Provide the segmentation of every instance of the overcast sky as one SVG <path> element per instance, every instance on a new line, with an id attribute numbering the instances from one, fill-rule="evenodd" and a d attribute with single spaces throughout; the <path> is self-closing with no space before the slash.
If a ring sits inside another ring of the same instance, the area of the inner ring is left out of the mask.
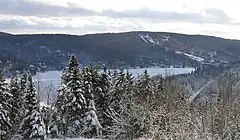
<path id="1" fill-rule="evenodd" d="M 239 0 L 0 0 L 0 31 L 4 31 L 16 34 L 24 33 L 57 33 L 80 34 L 110 32 L 141 31 L 157 31 L 174 32 L 190 34 L 202 34 L 211 35 L 228 38 L 240 39 L 240 15 Z"/>

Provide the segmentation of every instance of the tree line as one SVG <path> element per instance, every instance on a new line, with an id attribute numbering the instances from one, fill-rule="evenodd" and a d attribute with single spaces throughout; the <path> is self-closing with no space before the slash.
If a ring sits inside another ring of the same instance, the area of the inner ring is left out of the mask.
<path id="1" fill-rule="evenodd" d="M 30 73 L 24 73 L 19 77 L 14 77 L 7 85 L 3 75 L 0 75 L 0 133 L 1 139 L 43 140 L 49 138 L 76 138 L 80 137 L 89 138 L 114 139 L 163 139 L 190 140 L 209 139 L 240 139 L 239 119 L 240 115 L 239 106 L 239 98 L 234 98 L 230 96 L 231 88 L 231 82 L 226 82 L 216 95 L 216 101 L 211 100 L 198 104 L 188 104 L 188 99 L 190 94 L 184 85 L 175 83 L 171 77 L 163 77 L 153 80 L 149 75 L 147 71 L 137 77 L 133 77 L 128 71 L 120 70 L 111 71 L 105 68 L 101 74 L 96 67 L 91 66 L 80 69 L 76 57 L 72 55 L 68 65 L 63 71 L 56 98 L 52 104 L 48 106 L 40 106 L 40 102 L 37 96 L 33 79 Z"/>

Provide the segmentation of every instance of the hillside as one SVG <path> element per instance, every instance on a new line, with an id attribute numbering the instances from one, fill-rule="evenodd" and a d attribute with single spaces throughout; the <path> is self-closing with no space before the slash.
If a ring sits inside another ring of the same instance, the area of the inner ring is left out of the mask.
<path id="1" fill-rule="evenodd" d="M 95 64 L 106 64 L 110 67 L 117 67 L 121 66 L 132 67 L 140 66 L 144 67 L 151 66 L 158 66 L 167 67 L 173 65 L 178 67 L 185 66 L 195 66 L 201 63 L 225 63 L 231 61 L 238 60 L 239 58 L 238 52 L 240 51 L 240 41 L 236 40 L 231 40 L 208 36 L 196 35 L 188 35 L 172 33 L 158 32 L 129 32 L 125 33 L 110 33 L 85 35 L 81 36 L 57 34 L 44 34 L 22 35 L 12 35 L 5 33 L 0 33 L 0 53 L 1 67 L 8 65 L 7 69 L 20 70 L 24 68 L 40 68 L 41 70 L 56 69 L 61 69 L 67 62 L 70 54 L 75 54 L 82 65 Z"/>

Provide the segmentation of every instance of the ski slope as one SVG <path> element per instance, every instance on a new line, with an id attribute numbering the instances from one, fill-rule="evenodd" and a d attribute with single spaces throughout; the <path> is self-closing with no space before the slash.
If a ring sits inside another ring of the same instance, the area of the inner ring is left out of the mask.
<path id="1" fill-rule="evenodd" d="M 176 54 L 182 54 L 188 57 L 193 60 L 200 62 L 204 61 L 204 58 L 203 58 L 189 54 L 183 52 L 177 51 L 176 50 Z"/>

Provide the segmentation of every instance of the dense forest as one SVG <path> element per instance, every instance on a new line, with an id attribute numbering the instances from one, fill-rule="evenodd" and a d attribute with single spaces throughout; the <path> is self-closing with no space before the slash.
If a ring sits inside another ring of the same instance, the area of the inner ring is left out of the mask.
<path id="1" fill-rule="evenodd" d="M 59 87 L 57 96 L 53 103 L 49 102 L 45 105 L 40 104 L 32 77 L 30 73 L 26 72 L 19 76 L 12 78 L 10 83 L 6 83 L 3 75 L 0 75 L 0 132 L 1 140 L 15 139 L 24 140 L 41 140 L 49 138 L 77 138 L 81 137 L 88 138 L 111 139 L 143 139 L 166 140 L 170 139 L 175 140 L 193 140 L 218 139 L 229 140 L 240 139 L 240 131 L 239 127 L 240 123 L 240 100 L 238 94 L 233 94 L 233 89 L 230 75 L 224 82 L 215 94 L 215 98 L 210 97 L 209 100 L 202 102 L 188 102 L 191 94 L 184 84 L 176 84 L 176 76 L 171 76 L 150 78 L 147 71 L 138 77 L 134 77 L 128 72 L 122 70 L 113 72 L 105 68 L 103 73 L 98 73 L 98 69 L 92 66 L 80 68 L 76 57 L 72 55 L 68 65 L 64 69 Z M 189 75 L 204 75 L 199 70 Z M 182 75 L 179 77 L 185 77 L 188 75 Z"/>
<path id="2" fill-rule="evenodd" d="M 158 32 L 127 32 L 125 33 L 116 33 L 92 34 L 80 36 L 59 34 L 43 34 L 21 35 L 15 35 L 4 33 L 0 33 L 0 68 L 3 68 L 5 73 L 14 73 L 18 70 L 31 70 L 31 72 L 53 70 L 60 70 L 66 65 L 67 65 L 70 55 L 74 53 L 82 67 L 92 64 L 104 68 L 103 64 L 108 66 L 108 68 L 112 68 L 147 67 L 151 66 L 168 67 L 172 66 L 177 67 L 195 67 L 200 65 L 200 63 L 204 63 L 219 64 L 233 61 L 239 59 L 239 49 L 240 41 L 236 40 L 231 40 L 209 36 L 195 35 L 187 35 L 174 33 Z M 203 62 L 199 62 L 190 57 L 190 55 L 200 57 L 205 60 Z"/>

